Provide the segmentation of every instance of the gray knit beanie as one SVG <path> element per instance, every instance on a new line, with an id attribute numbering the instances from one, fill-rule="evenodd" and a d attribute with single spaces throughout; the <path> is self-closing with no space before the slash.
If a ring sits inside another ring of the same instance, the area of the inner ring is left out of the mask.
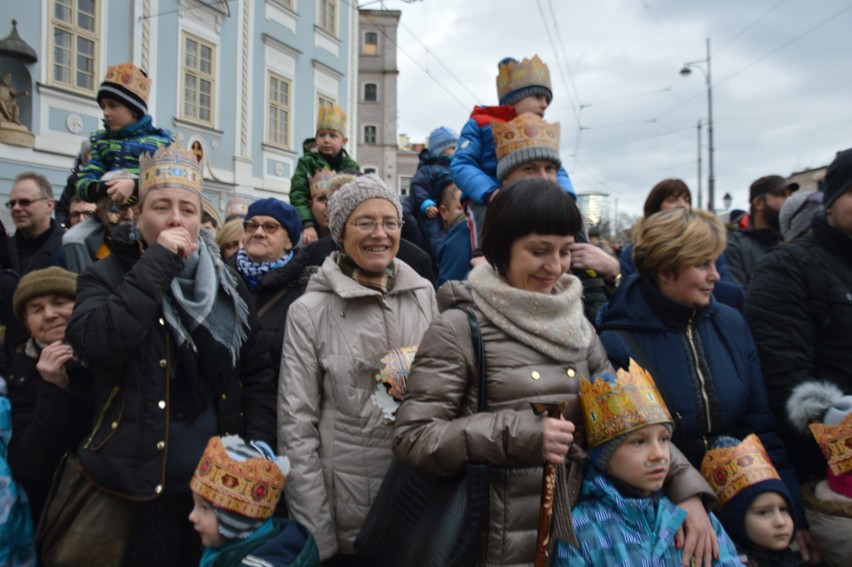
<path id="1" fill-rule="evenodd" d="M 541 146 L 533 146 L 519 149 L 502 157 L 498 162 L 497 169 L 497 175 L 499 180 L 503 180 L 516 168 L 526 163 L 538 160 L 543 160 L 555 163 L 557 168 L 561 167 L 561 161 L 558 152 L 549 147 Z"/>
<path id="2" fill-rule="evenodd" d="M 819 192 L 811 192 L 809 193 L 796 193 L 787 198 L 779 213 L 780 232 L 784 241 L 791 241 L 800 236 L 807 231 L 815 214 L 822 209 L 823 194 Z"/>
<path id="3" fill-rule="evenodd" d="M 492 133 L 495 145 L 495 155 L 497 159 L 497 177 L 501 182 L 516 168 L 523 164 L 537 160 L 543 160 L 555 163 L 557 168 L 561 167 L 561 160 L 559 154 L 560 123 L 549 123 L 533 113 L 523 113 L 507 123 L 493 122 L 492 127 Z"/>
<path id="4" fill-rule="evenodd" d="M 588 452 L 589 458 L 598 470 L 602 471 L 606 471 L 609 462 L 616 450 L 626 441 L 628 437 L 634 431 L 630 431 L 620 435 L 607 442 L 596 447 Z M 669 422 L 659 424 L 667 428 L 670 436 L 674 429 L 674 424 Z"/>
<path id="5" fill-rule="evenodd" d="M 333 193 L 329 202 L 329 227 L 332 238 L 338 246 L 343 247 L 342 238 L 346 222 L 357 206 L 370 199 L 384 199 L 390 201 L 397 210 L 399 220 L 402 220 L 402 207 L 398 194 L 392 190 L 375 174 L 367 174 L 358 177 L 354 180 L 344 185 Z"/>

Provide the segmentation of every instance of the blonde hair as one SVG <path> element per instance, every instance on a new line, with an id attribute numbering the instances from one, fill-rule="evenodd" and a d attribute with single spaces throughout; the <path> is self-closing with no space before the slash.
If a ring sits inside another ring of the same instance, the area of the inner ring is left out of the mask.
<path id="1" fill-rule="evenodd" d="M 699 265 L 710 260 L 714 260 L 724 251 L 726 244 L 726 229 L 721 220 L 712 214 L 702 210 L 687 211 L 683 209 L 672 209 L 656 213 L 646 218 L 642 223 L 633 253 L 633 260 L 639 274 L 644 277 L 655 281 L 660 274 L 677 274 L 681 268 Z"/>
<path id="2" fill-rule="evenodd" d="M 215 239 L 220 248 L 223 248 L 227 243 L 241 240 L 244 236 L 243 219 L 241 218 L 231 220 L 225 223 L 217 233 Z"/>
<path id="3" fill-rule="evenodd" d="M 328 183 L 327 196 L 330 198 L 333 193 L 344 185 L 356 180 L 359 177 L 356 175 L 345 173 L 338 173 L 330 179 Z"/>

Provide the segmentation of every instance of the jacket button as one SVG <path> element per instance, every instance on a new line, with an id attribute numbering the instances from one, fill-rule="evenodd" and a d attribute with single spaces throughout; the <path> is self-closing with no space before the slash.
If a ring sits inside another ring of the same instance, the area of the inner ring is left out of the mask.
<path id="1" fill-rule="evenodd" d="M 575 373 L 574 369 L 570 368 L 568 368 L 566 374 L 567 372 L 567 376 L 572 378 L 574 377 L 576 373 Z"/>
<path id="2" fill-rule="evenodd" d="M 163 318 L 161 316 L 158 321 L 161 326 L 165 325 L 165 322 Z"/>
<path id="3" fill-rule="evenodd" d="M 118 428 L 118 423 L 117 421 L 113 421 L 110 426 L 112 427 L 110 428 L 114 430 Z"/>
<path id="4" fill-rule="evenodd" d="M 160 484 L 159 484 L 155 487 L 154 492 L 157 494 L 161 494 L 163 490 L 163 486 Z"/>
<path id="5" fill-rule="evenodd" d="M 224 401 L 225 399 L 226 401 L 226 394 L 224 393 L 222 393 L 220 397 L 220 399 Z"/>
<path id="6" fill-rule="evenodd" d="M 167 363 L 166 359 L 161 359 L 159 362 L 159 366 L 164 369 L 167 365 Z"/>
<path id="7" fill-rule="evenodd" d="M 163 450 L 165 447 L 165 442 L 163 441 L 159 441 L 156 446 L 158 450 Z"/>
<path id="8" fill-rule="evenodd" d="M 537 371 L 532 371 L 531 376 L 533 380 L 539 380 L 540 378 L 540 373 Z"/>
<path id="9" fill-rule="evenodd" d="M 158 402 L 158 407 L 161 409 L 165 409 L 166 405 L 166 401 L 162 400 Z"/>

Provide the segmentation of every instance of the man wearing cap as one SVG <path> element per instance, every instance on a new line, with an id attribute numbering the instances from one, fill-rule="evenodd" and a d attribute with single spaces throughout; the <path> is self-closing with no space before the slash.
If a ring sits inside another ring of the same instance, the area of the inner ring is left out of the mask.
<path id="1" fill-rule="evenodd" d="M 744 287 L 748 288 L 751 277 L 759 261 L 771 250 L 777 246 L 780 240 L 779 214 L 786 199 L 799 188 L 798 183 L 791 183 L 777 175 L 769 175 L 754 181 L 750 187 L 750 216 L 752 220 L 752 227 L 747 230 L 731 233 L 725 253 L 727 259 L 730 278 Z"/>
<path id="2" fill-rule="evenodd" d="M 795 427 L 794 415 L 801 410 L 791 399 L 800 399 L 808 389 L 834 385 L 844 395 L 852 395 L 852 262 L 852 148 L 840 153 L 828 167 L 825 179 L 824 211 L 817 212 L 812 221 L 811 232 L 779 247 L 767 255 L 755 271 L 747 295 L 744 312 L 757 344 L 771 405 L 779 421 L 781 434 L 785 436 L 791 457 L 802 481 L 825 478 L 825 463 L 812 436 Z"/>

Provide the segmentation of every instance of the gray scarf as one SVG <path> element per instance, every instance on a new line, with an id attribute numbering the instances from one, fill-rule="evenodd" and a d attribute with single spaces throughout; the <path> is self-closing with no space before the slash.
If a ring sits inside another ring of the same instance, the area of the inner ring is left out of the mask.
<path id="1" fill-rule="evenodd" d="M 552 294 L 525 291 L 508 285 L 492 266 L 485 264 L 475 267 L 470 273 L 468 280 L 476 306 L 496 326 L 518 341 L 556 360 L 569 361 L 584 358 L 596 335 L 592 326 L 584 316 L 582 298 L 583 285 L 578 278 L 570 274 L 564 274 L 557 280 Z"/>

